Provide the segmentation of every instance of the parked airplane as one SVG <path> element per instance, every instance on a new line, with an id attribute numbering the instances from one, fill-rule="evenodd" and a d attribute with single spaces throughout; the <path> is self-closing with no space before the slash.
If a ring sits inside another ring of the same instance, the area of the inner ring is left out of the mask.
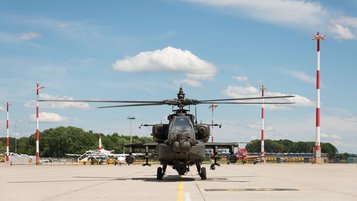
<path id="1" fill-rule="evenodd" d="M 101 136 L 99 136 L 99 142 L 98 149 L 96 150 L 89 150 L 84 153 L 85 154 L 65 154 L 68 156 L 73 157 L 77 157 L 79 163 L 81 163 L 85 164 L 88 162 L 92 164 L 101 164 L 106 163 L 121 164 L 119 165 L 124 164 L 126 163 L 125 158 L 130 154 L 116 154 L 115 155 L 114 150 L 105 150 L 102 145 Z M 136 156 L 140 156 L 144 154 L 142 154 L 134 153 L 131 155 Z"/>
<path id="2" fill-rule="evenodd" d="M 254 164 L 258 163 L 258 161 L 259 163 L 262 157 L 260 156 L 251 156 L 249 155 L 247 150 L 244 148 L 239 148 L 236 155 L 238 160 L 239 160 L 244 164 L 248 162 L 249 160 L 253 161 Z"/>

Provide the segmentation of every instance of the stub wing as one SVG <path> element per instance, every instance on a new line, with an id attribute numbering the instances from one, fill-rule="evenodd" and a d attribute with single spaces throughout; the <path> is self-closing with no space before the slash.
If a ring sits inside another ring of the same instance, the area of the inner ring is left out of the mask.
<path id="1" fill-rule="evenodd" d="M 147 165 L 148 166 L 152 165 L 149 162 L 149 150 L 152 149 L 156 149 L 158 143 L 134 143 L 130 144 L 126 144 L 125 147 L 129 147 L 130 151 L 128 157 L 127 155 L 125 160 L 128 164 L 132 164 L 134 162 L 133 151 L 136 150 L 145 150 L 144 153 L 143 157 L 145 160 L 145 164 L 144 162 L 143 166 Z"/>
<path id="2" fill-rule="evenodd" d="M 205 142 L 206 149 L 229 149 L 233 151 L 234 148 L 239 146 L 237 142 L 207 142 L 206 144 Z"/>
<path id="3" fill-rule="evenodd" d="M 132 143 L 130 144 L 126 144 L 125 147 L 128 147 L 134 149 L 147 149 L 145 148 L 151 149 L 155 149 L 158 144 L 159 143 Z"/>
<path id="4" fill-rule="evenodd" d="M 210 157 L 215 161 L 211 164 L 210 168 L 211 170 L 215 170 L 215 166 L 219 166 L 221 165 L 217 162 L 218 158 L 221 158 L 218 155 L 218 149 L 229 149 L 229 153 L 227 157 L 228 161 L 231 163 L 235 163 L 237 162 L 237 158 L 234 154 L 234 148 L 239 146 L 237 142 L 209 142 L 205 143 L 205 148 L 208 149 L 213 149 L 213 155 Z"/>

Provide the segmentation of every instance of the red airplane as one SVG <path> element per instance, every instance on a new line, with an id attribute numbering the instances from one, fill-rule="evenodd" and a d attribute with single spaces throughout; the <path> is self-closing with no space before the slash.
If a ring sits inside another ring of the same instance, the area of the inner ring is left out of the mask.
<path id="1" fill-rule="evenodd" d="M 249 160 L 253 160 L 254 165 L 255 164 L 259 162 L 262 157 L 260 156 L 249 156 L 248 151 L 244 148 L 239 148 L 237 153 L 236 155 L 238 160 L 241 160 L 243 164 L 247 163 Z"/>

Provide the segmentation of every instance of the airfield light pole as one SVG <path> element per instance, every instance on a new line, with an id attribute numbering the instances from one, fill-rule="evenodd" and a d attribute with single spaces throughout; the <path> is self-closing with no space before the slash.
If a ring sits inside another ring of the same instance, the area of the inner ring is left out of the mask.
<path id="1" fill-rule="evenodd" d="M 264 92 L 266 88 L 265 88 L 263 84 L 261 87 L 262 96 L 262 100 L 261 115 L 261 157 L 264 157 L 265 153 L 264 148 L 264 129 L 265 125 L 264 118 Z"/>
<path id="2" fill-rule="evenodd" d="M 214 131 L 213 133 L 214 127 L 214 109 L 215 109 L 219 106 L 216 104 L 212 104 L 208 107 L 211 108 L 212 114 L 212 138 L 211 139 L 213 143 L 214 141 Z"/>
<path id="3" fill-rule="evenodd" d="M 316 88 L 317 92 L 316 101 L 316 141 L 314 150 L 314 154 L 315 162 L 320 162 L 321 160 L 321 156 L 320 137 L 320 40 L 324 40 L 325 38 L 325 36 L 320 34 L 321 33 L 317 32 L 317 35 L 313 36 L 313 38 L 312 39 L 317 41 L 317 63 L 316 82 Z"/>
<path id="4" fill-rule="evenodd" d="M 126 118 L 130 120 L 130 143 L 132 143 L 132 120 L 135 120 L 136 118 L 132 116 L 128 116 L 130 117 Z"/>
<path id="5" fill-rule="evenodd" d="M 9 161 L 9 107 L 10 105 L 7 101 L 6 106 L 6 161 Z"/>
<path id="6" fill-rule="evenodd" d="M 44 88 L 44 86 L 40 86 L 38 81 L 35 88 L 33 89 L 36 90 L 36 165 L 40 165 L 41 164 L 40 160 L 39 145 L 39 134 L 40 136 L 39 127 L 39 106 L 38 102 L 39 96 L 39 90 Z"/>

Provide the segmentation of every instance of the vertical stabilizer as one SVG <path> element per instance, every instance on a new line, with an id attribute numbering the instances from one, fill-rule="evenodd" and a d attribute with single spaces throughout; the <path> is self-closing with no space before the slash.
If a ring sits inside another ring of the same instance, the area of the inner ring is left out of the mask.
<path id="1" fill-rule="evenodd" d="M 103 150 L 101 138 L 101 136 L 99 136 L 99 144 L 98 149 L 99 151 Z"/>

